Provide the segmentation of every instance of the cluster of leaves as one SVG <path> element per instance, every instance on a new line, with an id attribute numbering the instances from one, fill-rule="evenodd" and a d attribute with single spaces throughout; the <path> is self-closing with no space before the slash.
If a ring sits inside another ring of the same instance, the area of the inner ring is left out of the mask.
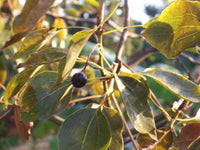
<path id="1" fill-rule="evenodd" d="M 198 144 L 200 135 L 199 131 L 200 123 L 196 118 L 184 119 L 182 109 L 187 107 L 188 103 L 200 103 L 200 86 L 194 83 L 184 76 L 168 70 L 162 69 L 153 69 L 136 73 L 121 61 L 117 61 L 111 66 L 108 59 L 103 55 L 103 44 L 101 41 L 102 36 L 115 31 L 101 32 L 101 28 L 116 10 L 120 2 L 117 2 L 114 9 L 107 18 L 102 21 L 94 29 L 86 29 L 75 33 L 71 38 L 67 48 L 56 47 L 52 47 L 50 43 L 52 39 L 59 35 L 59 41 L 66 40 L 66 33 L 67 27 L 56 22 L 54 27 L 41 28 L 40 23 L 44 21 L 43 17 L 52 5 L 54 1 L 42 0 L 31 1 L 27 0 L 22 10 L 21 14 L 16 17 L 13 22 L 13 27 L 14 35 L 3 45 L 2 50 L 7 52 L 7 47 L 11 46 L 24 37 L 22 41 L 19 45 L 18 51 L 10 58 L 13 60 L 22 60 L 18 67 L 25 69 L 10 79 L 6 87 L 3 102 L 5 106 L 12 106 L 16 111 L 16 118 L 17 126 L 21 132 L 23 132 L 25 137 L 30 136 L 25 133 L 31 129 L 30 122 L 37 120 L 41 120 L 48 119 L 67 109 L 70 105 L 77 102 L 71 100 L 73 96 L 73 91 L 80 90 L 74 88 L 71 82 L 71 72 L 75 69 L 77 65 L 84 64 L 88 68 L 85 72 L 88 77 L 88 84 L 83 89 L 89 90 L 95 96 L 96 100 L 65 118 L 60 128 L 58 135 L 59 147 L 61 150 L 68 149 L 75 149 L 120 150 L 124 148 L 122 133 L 125 125 L 126 133 L 130 131 L 119 107 L 120 99 L 125 107 L 129 118 L 135 129 L 139 133 L 137 136 L 137 141 L 140 148 L 161 149 L 167 149 L 173 146 L 183 149 L 199 148 Z M 148 42 L 168 58 L 176 57 L 183 51 L 196 45 L 199 41 L 199 27 L 200 23 L 199 19 L 200 3 L 195 1 L 178 0 L 165 9 L 160 16 L 151 20 L 146 24 L 142 26 L 145 30 L 143 35 Z M 156 98 L 151 89 L 153 83 L 150 80 L 157 83 L 163 88 L 184 100 L 181 106 L 170 108 L 166 111 Z M 99 63 L 84 57 L 79 57 L 84 47 L 92 35 L 97 35 L 98 45 Z M 162 112 L 167 122 L 163 128 L 157 128 L 150 103 L 153 102 L 156 107 Z M 174 131 L 174 126 L 183 123 L 188 124 L 182 127 L 179 136 Z M 99 4 L 95 0 L 86 2 L 95 9 L 99 8 Z M 89 68 L 88 64 L 94 66 L 100 70 Z M 28 121 L 30 127 L 25 127 Z M 10 99 L 14 99 L 14 103 L 9 101 Z M 95 73 L 101 74 L 100 78 Z M 101 1 L 100 5 L 105 5 Z M 102 98 L 97 98 L 99 94 Z"/>

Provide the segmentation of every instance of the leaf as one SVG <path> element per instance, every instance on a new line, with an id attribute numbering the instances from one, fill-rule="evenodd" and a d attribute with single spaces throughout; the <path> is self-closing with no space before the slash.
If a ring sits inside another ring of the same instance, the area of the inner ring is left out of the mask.
<path id="1" fill-rule="evenodd" d="M 104 107 L 102 111 L 102 112 L 108 121 L 111 131 L 111 137 L 112 139 L 110 145 L 108 149 L 111 150 L 123 150 L 124 148 L 123 138 L 122 135 L 123 127 L 123 123 L 121 118 L 117 111 L 115 109 L 107 108 L 109 107 Z"/>
<path id="2" fill-rule="evenodd" d="M 3 48 L 5 48 L 15 43 L 20 40 L 24 37 L 29 33 L 30 33 L 35 26 L 41 21 L 47 10 L 48 10 L 55 0 L 37 0 L 31 1 L 33 0 L 27 0 L 20 15 L 16 16 L 13 22 L 13 30 L 14 34 L 9 41 L 8 41 L 4 44 Z"/>
<path id="3" fill-rule="evenodd" d="M 15 95 L 17 94 L 27 81 L 33 72 L 36 68 L 37 67 L 32 67 L 28 68 L 14 76 L 14 77 L 11 78 L 7 85 L 4 97 L 4 102 L 6 107 L 8 105 L 7 103 L 8 99 L 9 99 Z"/>
<path id="4" fill-rule="evenodd" d="M 31 135 L 31 130 L 33 127 L 33 122 L 25 122 L 21 121 L 20 117 L 20 113 L 24 111 L 20 108 L 18 107 L 16 107 L 15 106 L 14 111 L 15 124 L 20 136 L 21 136 L 22 140 L 29 140 Z"/>
<path id="5" fill-rule="evenodd" d="M 29 111 L 44 97 L 48 95 L 49 95 L 52 90 L 51 88 L 55 83 L 57 79 L 57 73 L 52 71 L 44 71 L 40 73 L 32 79 L 30 81 L 26 86 L 26 87 L 22 92 L 19 99 L 20 105 L 24 110 Z"/>
<path id="6" fill-rule="evenodd" d="M 141 149 L 144 148 L 150 149 L 153 150 L 165 150 L 169 149 L 169 148 L 172 144 L 173 137 L 172 136 L 172 132 L 170 131 L 157 130 L 158 140 L 159 141 L 155 141 L 147 134 L 143 134 L 139 133 L 137 137 L 138 144 Z"/>
<path id="7" fill-rule="evenodd" d="M 0 58 L 0 84 L 2 84 L 2 86 L 5 82 L 6 81 L 7 73 L 4 62 L 3 61 L 1 56 Z"/>
<path id="8" fill-rule="evenodd" d="M 170 146 L 172 146 L 173 136 L 171 131 L 169 131 L 157 130 L 157 133 L 159 141 L 160 142 L 156 143 L 156 145 L 150 150 L 165 150 L 169 149 Z"/>
<path id="9" fill-rule="evenodd" d="M 118 77 L 120 78 L 118 80 L 116 77 L 116 82 L 121 95 L 127 110 L 128 115 L 136 130 L 141 133 L 146 134 L 150 134 L 151 138 L 155 140 L 156 140 L 155 125 L 152 111 L 147 101 L 149 91 L 144 82 L 144 80 L 141 76 L 134 74 L 134 75 L 126 73 L 124 73 Z"/>
<path id="10" fill-rule="evenodd" d="M 42 64 L 47 64 L 55 62 L 63 58 L 67 53 L 67 49 L 61 48 L 56 48 L 50 47 L 52 48 L 48 47 L 50 48 L 46 48 L 39 51 L 30 55 L 29 56 L 24 63 L 20 63 L 18 66 L 18 68 L 22 67 L 31 66 L 38 66 Z"/>
<path id="11" fill-rule="evenodd" d="M 74 149 L 81 150 L 106 150 L 108 147 L 110 143 L 111 139 L 111 135 L 109 125 L 107 120 L 103 114 L 100 110 L 100 108 L 85 108 L 79 110 L 67 117 L 65 121 L 61 127 L 58 136 L 58 138 L 60 150 Z"/>
<path id="12" fill-rule="evenodd" d="M 173 3 L 162 12 L 160 16 L 144 26 L 146 28 L 143 34 L 146 39 L 153 47 L 157 48 L 160 52 L 166 56 L 166 57 L 171 58 L 178 56 L 181 52 L 189 48 L 195 47 L 196 44 L 199 43 L 200 33 L 200 27 L 199 29 L 200 21 L 200 4 L 199 2 L 183 0 L 178 0 Z"/>
<path id="13" fill-rule="evenodd" d="M 46 28 L 38 30 L 32 32 L 26 36 L 21 45 L 18 51 L 13 57 L 13 59 L 17 59 L 23 57 L 25 57 L 32 53 L 36 51 L 45 45 L 54 35 L 58 33 L 60 29 L 52 28 Z"/>
<path id="14" fill-rule="evenodd" d="M 90 37 L 95 31 L 95 29 L 90 29 L 92 30 L 86 30 L 75 33 L 72 37 L 70 43 L 68 52 L 64 60 L 60 62 L 59 69 L 59 73 L 60 75 L 58 81 L 58 85 L 60 81 L 62 83 L 68 76 L 76 61 L 76 60 L 80 53 L 82 49 Z"/>
<path id="15" fill-rule="evenodd" d="M 95 0 L 85 0 L 85 2 L 97 8 L 99 7 L 99 3 Z"/>
<path id="16" fill-rule="evenodd" d="M 14 35 L 7 41 L 6 42 L 2 48 L 3 49 L 4 49 L 10 46 L 20 40 L 26 35 L 29 33 L 27 32 L 21 32 L 19 33 L 18 33 Z"/>
<path id="17" fill-rule="evenodd" d="M 188 147 L 188 150 L 199 150 L 200 148 L 200 143 L 199 145 L 200 141 L 200 136 L 197 138 L 192 142 L 191 143 Z"/>
<path id="18" fill-rule="evenodd" d="M 200 136 L 200 122 L 196 123 L 192 123 L 185 126 L 181 128 L 180 134 L 178 135 L 177 139 L 177 143 L 176 143 L 178 147 L 182 150 L 187 150 L 188 146 L 195 140 Z"/>
<path id="19" fill-rule="evenodd" d="M 149 135 L 150 134 L 143 134 L 139 133 L 137 136 L 137 141 L 138 145 L 141 149 L 146 148 L 150 145 L 154 143 L 152 142 L 154 142 L 156 141 L 152 139 Z"/>
<path id="20" fill-rule="evenodd" d="M 25 121 L 31 121 L 47 119 L 51 117 L 54 112 L 55 112 L 58 105 L 61 99 L 70 91 L 71 91 L 72 85 L 71 87 L 71 82 L 68 82 L 66 85 L 58 89 L 53 91 L 49 94 L 43 98 L 31 109 L 29 113 L 22 113 L 21 116 L 22 120 Z"/>
<path id="21" fill-rule="evenodd" d="M 152 69 L 154 70 L 146 71 L 144 75 L 149 77 L 151 78 L 170 91 L 179 97 L 189 101 L 191 101 L 196 103 L 200 102 L 200 86 L 199 86 L 195 84 L 189 80 L 185 78 L 185 77 L 170 71 L 162 69 Z"/>
<path id="22" fill-rule="evenodd" d="M 167 89 L 161 85 L 151 78 L 149 77 L 147 77 L 147 83 L 149 87 L 155 95 L 159 100 L 162 104 L 163 101 L 166 105 L 167 104 L 171 105 L 172 100 L 174 100 L 178 98 L 178 97 L 171 92 Z"/>
<path id="23" fill-rule="evenodd" d="M 26 2 L 22 10 L 21 14 L 15 17 L 13 24 L 13 31 L 15 34 L 32 30 L 40 21 L 45 14 L 46 12 L 51 6 L 54 2 L 56 0 L 33 0 L 35 1 L 30 0 L 26 0 Z"/>

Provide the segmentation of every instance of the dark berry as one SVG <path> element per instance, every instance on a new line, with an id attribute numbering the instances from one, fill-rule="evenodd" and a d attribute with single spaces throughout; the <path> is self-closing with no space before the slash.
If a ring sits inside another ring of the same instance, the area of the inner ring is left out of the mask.
<path id="1" fill-rule="evenodd" d="M 74 86 L 74 87 L 79 88 L 83 87 L 87 82 L 87 76 L 82 72 L 77 72 L 79 73 L 75 73 L 72 77 L 72 80 L 71 81 Z"/>

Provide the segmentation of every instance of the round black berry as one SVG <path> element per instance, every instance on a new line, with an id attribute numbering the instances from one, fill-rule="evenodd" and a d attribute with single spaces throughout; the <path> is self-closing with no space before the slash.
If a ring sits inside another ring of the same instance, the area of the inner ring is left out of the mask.
<path id="1" fill-rule="evenodd" d="M 77 72 L 79 73 L 75 73 L 72 77 L 72 80 L 71 81 L 74 86 L 74 87 L 79 88 L 83 87 L 87 82 L 87 76 L 82 72 Z"/>

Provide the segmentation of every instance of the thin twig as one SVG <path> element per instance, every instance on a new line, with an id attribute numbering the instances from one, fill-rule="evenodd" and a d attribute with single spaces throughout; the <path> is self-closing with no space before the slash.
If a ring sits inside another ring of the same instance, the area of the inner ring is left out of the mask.
<path id="1" fill-rule="evenodd" d="M 128 29 L 124 29 L 122 33 L 122 35 L 120 39 L 120 42 L 117 49 L 116 55 L 115 62 L 119 62 L 117 61 L 121 60 L 122 53 L 125 45 L 125 42 L 128 36 Z M 125 16 L 124 27 L 129 26 L 130 22 L 129 9 L 129 0 L 125 0 L 125 7 L 124 5 L 125 9 Z"/>
<path id="2" fill-rule="evenodd" d="M 139 39 L 143 37 L 139 34 L 137 34 L 130 32 L 128 32 L 128 38 L 137 39 Z M 119 26 L 113 21 L 109 19 L 106 23 L 110 26 L 114 28 L 114 29 L 118 29 L 122 27 Z M 118 31 L 122 33 L 123 31 L 124 30 L 120 30 Z"/>
<path id="3" fill-rule="evenodd" d="M 192 63 L 199 65 L 200 65 L 200 61 L 195 60 L 195 59 L 190 56 L 186 55 L 185 53 L 181 53 L 180 55 L 188 60 Z"/>
<path id="4" fill-rule="evenodd" d="M 52 116 L 49 120 L 58 125 L 61 126 L 65 120 L 62 118 L 58 116 L 54 115 L 55 116 Z"/>
<path id="5" fill-rule="evenodd" d="M 132 58 L 128 63 L 129 66 L 132 67 L 136 66 L 137 65 L 153 54 L 153 53 L 157 51 L 155 48 L 151 47 L 150 47 L 148 48 L 147 48 L 143 51 L 133 57 Z"/>
<path id="6" fill-rule="evenodd" d="M 130 138 L 132 143 L 133 143 L 134 148 L 137 150 L 139 150 L 139 149 L 136 143 L 130 130 L 127 123 L 126 122 L 126 121 L 122 113 L 117 101 L 113 93 L 112 92 L 111 97 L 113 102 L 116 108 L 119 113 L 119 114 L 121 117 L 124 124 L 126 130 Z"/>
<path id="7" fill-rule="evenodd" d="M 179 63 L 183 68 L 186 72 L 193 82 L 195 82 L 195 80 L 193 76 L 192 76 L 190 72 L 187 68 L 182 62 L 178 56 L 177 59 Z"/>
<path id="8" fill-rule="evenodd" d="M 69 104 L 80 102 L 87 100 L 95 99 L 102 98 L 105 96 L 103 95 L 92 95 L 94 96 L 90 96 L 76 99 L 70 101 Z"/>
<path id="9" fill-rule="evenodd" d="M 59 18 L 63 19 L 67 21 L 82 22 L 86 22 L 96 24 L 97 19 L 95 18 L 86 18 L 88 19 L 84 18 L 78 18 L 70 16 L 63 16 L 53 13 L 49 11 L 45 14 L 48 16 L 55 18 Z"/>

